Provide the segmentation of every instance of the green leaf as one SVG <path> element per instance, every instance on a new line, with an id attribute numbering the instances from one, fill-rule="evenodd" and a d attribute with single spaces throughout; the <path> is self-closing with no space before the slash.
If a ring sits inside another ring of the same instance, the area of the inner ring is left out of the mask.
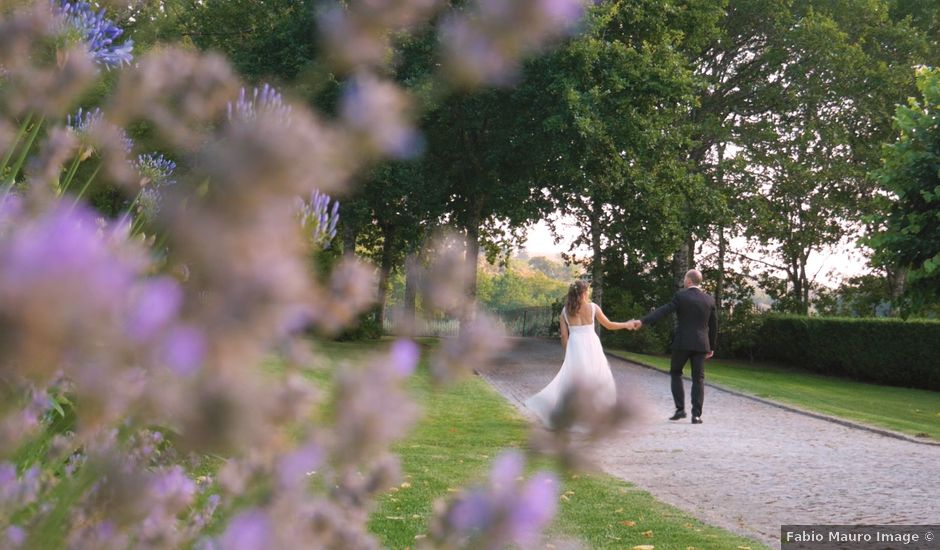
<path id="1" fill-rule="evenodd" d="M 52 407 L 59 415 L 61 417 L 65 417 L 65 410 L 56 398 L 50 396 L 49 400 Z"/>

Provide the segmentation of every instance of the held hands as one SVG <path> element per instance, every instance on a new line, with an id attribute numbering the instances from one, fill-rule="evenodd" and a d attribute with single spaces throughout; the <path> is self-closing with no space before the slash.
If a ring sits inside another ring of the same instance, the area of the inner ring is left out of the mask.
<path id="1" fill-rule="evenodd" d="M 638 330 L 642 327 L 642 321 L 638 320 L 631 320 L 623 323 L 625 329 L 633 331 Z"/>

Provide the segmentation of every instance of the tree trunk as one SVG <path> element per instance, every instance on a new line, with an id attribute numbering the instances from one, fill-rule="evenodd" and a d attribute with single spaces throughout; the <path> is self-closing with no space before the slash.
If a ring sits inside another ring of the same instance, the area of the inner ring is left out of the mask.
<path id="1" fill-rule="evenodd" d="M 800 308 L 803 315 L 807 315 L 809 307 L 809 296 L 810 286 L 806 274 L 806 265 L 804 261 L 800 268 L 800 274 L 802 289 Z"/>
<path id="2" fill-rule="evenodd" d="M 359 231 L 357 227 L 349 223 L 342 223 L 342 231 L 343 253 L 347 255 L 355 254 L 355 249 Z"/>
<path id="3" fill-rule="evenodd" d="M 604 294 L 604 268 L 603 264 L 601 236 L 602 236 L 602 229 L 600 221 L 601 211 L 601 206 L 598 200 L 592 199 L 590 214 L 590 222 L 591 244 L 592 249 L 591 272 L 592 301 L 597 304 L 598 308 L 603 308 Z M 599 324 L 595 326 L 595 331 L 600 332 Z"/>
<path id="4" fill-rule="evenodd" d="M 390 277 L 393 266 L 396 242 L 395 226 L 391 224 L 382 224 L 383 245 L 380 266 L 380 276 L 378 290 L 377 320 L 380 327 L 384 327 L 390 283 Z"/>
<path id="5" fill-rule="evenodd" d="M 793 300 L 794 313 L 808 315 L 808 284 L 805 273 L 805 265 L 801 264 L 796 258 L 791 263 L 788 272 L 788 278 L 794 287 L 789 294 Z"/>
<path id="6" fill-rule="evenodd" d="M 685 275 L 691 267 L 693 258 L 694 242 L 691 235 L 673 255 L 673 269 L 675 285 L 678 289 L 683 288 Z"/>
<path id="7" fill-rule="evenodd" d="M 716 279 L 715 302 L 717 311 L 723 311 L 723 293 L 725 277 L 725 264 L 726 246 L 724 225 L 719 223 L 718 232 L 719 241 L 718 244 L 718 271 Z"/>
<path id="8" fill-rule="evenodd" d="M 592 299 L 599 307 L 603 307 L 604 285 L 604 275 L 601 238 L 602 232 L 600 221 L 599 205 L 592 203 L 590 225 L 592 252 L 591 272 L 592 278 Z"/>
<path id="9" fill-rule="evenodd" d="M 419 286 L 419 259 L 417 253 L 413 253 L 408 256 L 405 261 L 405 283 L 403 309 L 403 323 L 409 331 L 413 331 L 416 318 L 416 314 L 417 294 Z"/>
<path id="10" fill-rule="evenodd" d="M 723 306 L 723 294 L 725 279 L 725 259 L 726 251 L 725 232 L 724 221 L 718 224 L 718 271 L 716 279 L 715 301 L 717 310 L 722 312 Z M 718 145 L 718 153 L 716 173 L 716 179 L 717 187 L 724 192 L 724 172 L 723 161 L 725 149 L 725 145 L 723 142 Z"/>
<path id="11" fill-rule="evenodd" d="M 889 286 L 890 298 L 889 310 L 888 315 L 894 317 L 901 315 L 900 306 L 900 301 L 906 290 L 906 286 L 908 270 L 904 268 L 899 267 L 893 270 L 889 269 L 887 273 Z"/>
<path id="12" fill-rule="evenodd" d="M 474 319 L 476 313 L 477 279 L 477 270 L 480 246 L 480 228 L 482 221 L 483 197 L 478 197 L 470 209 L 469 216 L 465 225 L 465 229 L 467 236 L 467 247 L 465 259 L 469 273 L 467 289 L 467 299 L 464 309 L 462 321 L 470 321 Z"/>

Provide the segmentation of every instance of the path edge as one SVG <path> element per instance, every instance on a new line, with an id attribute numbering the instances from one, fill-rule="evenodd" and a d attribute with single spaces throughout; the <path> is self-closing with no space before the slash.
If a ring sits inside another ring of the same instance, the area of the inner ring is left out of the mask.
<path id="1" fill-rule="evenodd" d="M 791 412 L 844 426 L 850 428 L 862 430 L 897 439 L 922 445 L 940 447 L 940 442 L 921 439 L 887 429 L 872 426 L 808 410 L 791 405 L 763 398 L 719 385 L 706 380 L 705 385 L 724 392 Z M 610 359 L 615 359 L 624 363 L 654 370 L 669 377 L 668 373 L 650 364 L 618 356 L 605 349 L 604 353 Z M 690 376 L 683 376 L 683 380 L 691 380 Z"/>

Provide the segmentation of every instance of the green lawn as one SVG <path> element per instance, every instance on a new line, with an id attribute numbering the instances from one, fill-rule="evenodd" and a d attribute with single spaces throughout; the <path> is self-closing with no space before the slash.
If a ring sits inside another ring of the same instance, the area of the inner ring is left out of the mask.
<path id="1" fill-rule="evenodd" d="M 426 368 L 422 368 L 409 384 L 426 415 L 412 436 L 398 446 L 406 476 L 404 485 L 383 497 L 369 527 L 390 548 L 414 547 L 417 538 L 427 532 L 427 524 L 433 502 L 466 483 L 484 479 L 493 458 L 503 448 L 524 446 L 527 436 L 527 423 L 518 412 L 479 378 L 472 378 L 440 391 L 432 390 Z M 734 549 L 739 547 L 764 548 L 761 544 L 703 524 L 680 511 L 657 501 L 648 494 L 627 483 L 605 475 L 564 476 L 559 518 L 551 530 L 551 537 L 558 539 L 576 537 L 587 542 L 591 548 L 631 548 L 636 545 L 653 545 L 658 548 Z M 328 350 L 352 353 L 357 347 L 349 344 L 325 344 Z"/>
<path id="2" fill-rule="evenodd" d="M 923 390 L 874 385 L 841 378 L 825 376 L 798 369 L 765 364 L 726 360 L 711 360 L 706 363 L 706 381 L 755 396 L 794 405 L 800 408 L 892 430 L 919 437 L 940 440 L 940 393 Z M 669 358 L 612 350 L 613 355 L 643 363 L 664 371 L 669 371 Z"/>

